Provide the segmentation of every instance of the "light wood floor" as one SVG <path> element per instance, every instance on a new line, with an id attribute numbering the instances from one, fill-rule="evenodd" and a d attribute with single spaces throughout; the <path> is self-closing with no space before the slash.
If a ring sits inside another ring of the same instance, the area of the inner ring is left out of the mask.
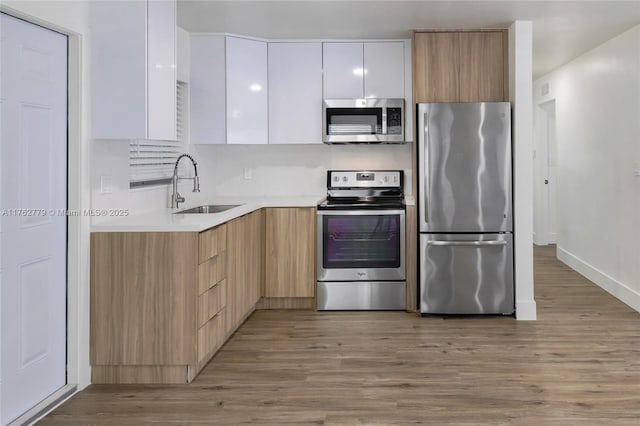
<path id="1" fill-rule="evenodd" d="M 45 418 L 43 424 L 105 425 L 176 424 L 333 424 L 526 425 L 640 425 L 640 315 L 556 260 L 553 247 L 535 249 L 536 294 L 539 321 L 520 322 L 510 318 L 425 318 L 401 312 L 367 312 L 257 311 L 239 330 L 191 385 L 171 386 L 107 385 L 91 386 Z"/>

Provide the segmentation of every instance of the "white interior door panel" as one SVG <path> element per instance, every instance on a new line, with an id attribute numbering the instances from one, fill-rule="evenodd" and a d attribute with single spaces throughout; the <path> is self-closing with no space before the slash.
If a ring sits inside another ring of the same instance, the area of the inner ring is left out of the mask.
<path id="1" fill-rule="evenodd" d="M 1 88 L 0 92 L 1 118 L 1 250 L 0 254 L 1 300 L 1 321 L 0 424 L 7 424 L 66 384 L 66 266 L 67 260 L 66 237 L 66 217 L 58 212 L 67 207 L 67 37 L 63 35 L 6 15 L 1 14 Z"/>

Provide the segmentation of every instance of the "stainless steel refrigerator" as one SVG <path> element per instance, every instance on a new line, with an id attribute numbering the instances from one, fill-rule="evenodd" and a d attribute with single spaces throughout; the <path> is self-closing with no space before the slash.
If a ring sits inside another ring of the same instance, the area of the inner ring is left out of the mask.
<path id="1" fill-rule="evenodd" d="M 418 128 L 419 210 L 419 251 L 420 311 L 424 314 L 512 314 L 514 310 L 514 280 L 512 208 L 512 160 L 510 103 L 432 103 L 418 104 L 417 111 Z"/>

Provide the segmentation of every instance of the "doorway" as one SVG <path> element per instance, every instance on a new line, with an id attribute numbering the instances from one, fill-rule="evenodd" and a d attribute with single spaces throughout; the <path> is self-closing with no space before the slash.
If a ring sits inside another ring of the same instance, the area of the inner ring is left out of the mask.
<path id="1" fill-rule="evenodd" d="M 546 240 L 548 244 L 555 244 L 557 240 L 557 147 L 556 118 L 556 107 L 555 100 L 547 103 L 542 106 L 547 116 L 547 130 L 546 134 L 547 144 L 547 157 L 546 161 L 547 171 L 547 179 L 545 183 L 547 188 L 546 230 L 547 234 Z"/>
<path id="2" fill-rule="evenodd" d="M 537 225 L 535 242 L 539 245 L 555 244 L 557 240 L 557 168 L 558 164 L 557 147 L 556 102 L 552 100 L 538 105 L 536 113 L 536 143 L 537 147 L 536 154 L 538 163 L 536 180 L 537 194 L 535 199 L 537 205 L 535 209 L 536 217 L 535 221 Z"/>
<path id="3" fill-rule="evenodd" d="M 66 309 L 67 301 L 67 170 L 68 133 L 67 128 L 68 37 L 3 13 L 0 17 L 1 72 L 0 117 L 2 123 L 0 158 L 0 235 L 1 329 L 0 424 L 9 424 L 66 385 L 67 335 Z"/>

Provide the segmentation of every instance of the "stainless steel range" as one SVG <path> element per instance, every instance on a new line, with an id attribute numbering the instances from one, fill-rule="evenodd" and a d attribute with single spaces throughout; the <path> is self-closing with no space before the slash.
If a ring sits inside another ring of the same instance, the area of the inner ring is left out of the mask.
<path id="1" fill-rule="evenodd" d="M 405 211 L 403 185 L 403 171 L 327 171 L 327 200 L 318 206 L 318 229 L 317 310 L 404 310 L 406 289 L 405 256 Z"/>

